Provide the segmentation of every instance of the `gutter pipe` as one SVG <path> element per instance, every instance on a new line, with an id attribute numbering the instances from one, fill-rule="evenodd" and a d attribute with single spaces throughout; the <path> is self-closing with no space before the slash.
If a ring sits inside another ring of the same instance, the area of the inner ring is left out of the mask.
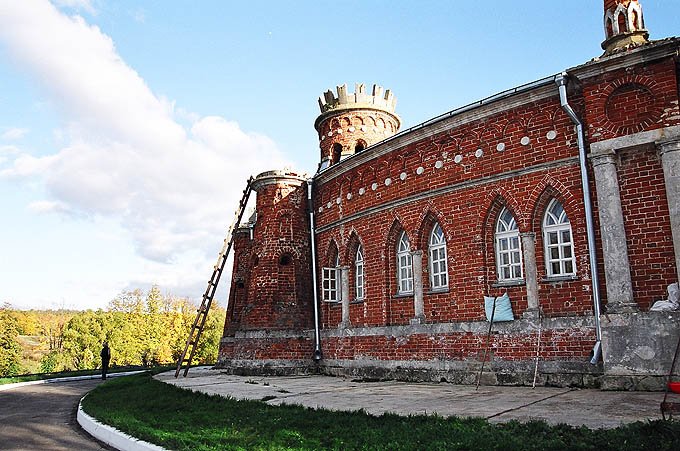
<path id="1" fill-rule="evenodd" d="M 587 165 L 583 124 L 568 102 L 567 93 L 568 74 L 565 71 L 555 77 L 555 81 L 559 89 L 560 100 L 562 108 L 576 125 L 582 186 L 585 210 L 585 215 L 591 273 L 595 323 L 596 327 L 596 342 L 592 350 L 593 356 L 590 362 L 592 364 L 597 364 L 601 353 L 601 341 L 602 337 L 601 333 L 600 312 L 600 295 L 598 279 L 596 251 L 591 198 Z"/>
<path id="2" fill-rule="evenodd" d="M 312 198 L 312 194 L 313 178 L 309 178 L 307 181 L 308 195 L 308 203 L 310 226 L 310 237 L 312 256 L 312 275 L 313 289 L 314 311 L 314 320 L 315 346 L 313 355 L 313 359 L 316 363 L 322 359 L 322 354 L 320 346 L 320 332 L 319 323 L 318 300 L 317 274 L 316 265 L 315 231 L 314 220 L 314 212 Z"/>

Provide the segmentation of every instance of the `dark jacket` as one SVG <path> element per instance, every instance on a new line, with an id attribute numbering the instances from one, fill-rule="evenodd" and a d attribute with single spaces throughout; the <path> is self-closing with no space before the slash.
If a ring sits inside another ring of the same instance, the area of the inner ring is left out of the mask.
<path id="1" fill-rule="evenodd" d="M 104 346 L 101 351 L 100 355 L 102 360 L 103 361 L 108 362 L 109 360 L 110 362 L 111 354 L 110 350 L 108 346 Z"/>

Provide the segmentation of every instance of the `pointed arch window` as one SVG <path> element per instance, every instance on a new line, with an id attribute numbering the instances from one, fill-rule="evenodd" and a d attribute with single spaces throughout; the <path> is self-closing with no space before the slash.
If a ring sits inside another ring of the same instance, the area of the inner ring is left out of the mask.
<path id="1" fill-rule="evenodd" d="M 397 245 L 396 253 L 397 259 L 397 272 L 398 294 L 409 294 L 413 292 L 413 281 L 412 258 L 410 250 L 410 242 L 404 230 L 400 236 Z"/>
<path id="2" fill-rule="evenodd" d="M 355 296 L 357 300 L 364 299 L 364 265 L 363 250 L 361 244 L 357 248 L 354 265 L 355 267 Z"/>
<path id="3" fill-rule="evenodd" d="M 506 281 L 519 280 L 523 278 L 522 257 L 518 226 L 513 215 L 507 208 L 503 208 L 499 215 L 496 226 L 495 235 L 495 243 L 498 281 Z"/>
<path id="4" fill-rule="evenodd" d="M 546 259 L 547 271 L 547 276 L 564 276 L 575 275 L 575 259 L 573 249 L 572 231 L 570 222 L 560 202 L 553 198 L 549 204 L 544 217 L 543 226 L 543 235 Z"/>
<path id="5" fill-rule="evenodd" d="M 432 230 L 429 241 L 429 249 L 430 283 L 431 289 L 442 289 L 448 287 L 448 274 L 447 261 L 446 240 L 441 226 L 437 223 Z"/>

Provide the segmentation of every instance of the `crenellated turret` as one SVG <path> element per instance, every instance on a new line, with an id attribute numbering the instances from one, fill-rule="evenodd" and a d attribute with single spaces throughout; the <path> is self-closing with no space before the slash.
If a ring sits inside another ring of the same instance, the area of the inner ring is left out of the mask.
<path id="1" fill-rule="evenodd" d="M 394 114 L 396 103 L 396 98 L 388 88 L 383 95 L 383 87 L 373 84 L 373 94 L 369 96 L 366 92 L 366 84 L 355 83 L 355 93 L 347 95 L 347 85 L 337 86 L 337 98 L 331 89 L 327 91 L 318 99 L 320 109 L 322 114 L 332 110 L 343 109 L 351 109 L 363 106 L 371 108 L 379 108 Z"/>
<path id="2" fill-rule="evenodd" d="M 326 91 L 318 100 L 321 113 L 315 121 L 315 127 L 319 135 L 321 154 L 320 171 L 351 155 L 362 151 L 368 147 L 397 133 L 401 124 L 401 119 L 395 114 L 396 98 L 390 90 L 384 90 L 381 86 L 373 85 L 372 95 L 366 92 L 366 85 L 356 83 L 355 93 L 348 93 L 346 85 L 336 87 L 337 96 L 332 90 Z"/>

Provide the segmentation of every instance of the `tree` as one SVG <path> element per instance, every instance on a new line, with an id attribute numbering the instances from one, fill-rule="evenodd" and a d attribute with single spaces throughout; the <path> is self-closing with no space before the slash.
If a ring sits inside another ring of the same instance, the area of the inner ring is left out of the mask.
<path id="1" fill-rule="evenodd" d="M 18 333 L 21 335 L 39 335 L 41 326 L 38 312 L 33 310 L 29 311 L 13 311 L 14 316 L 17 320 L 18 328 Z"/>
<path id="2" fill-rule="evenodd" d="M 105 318 L 105 312 L 101 311 L 94 312 L 89 310 L 74 315 L 69 322 L 64 330 L 63 337 L 63 351 L 65 359 L 64 363 L 65 369 L 94 369 L 98 367 L 100 363 L 99 358 L 99 352 L 101 348 L 101 344 L 105 338 L 103 325 Z"/>
<path id="3" fill-rule="evenodd" d="M 10 305 L 6 303 L 0 307 L 0 376 L 14 375 L 19 374 L 21 370 L 20 363 L 22 351 L 17 339 L 18 335 L 18 322 L 14 316 Z"/>

